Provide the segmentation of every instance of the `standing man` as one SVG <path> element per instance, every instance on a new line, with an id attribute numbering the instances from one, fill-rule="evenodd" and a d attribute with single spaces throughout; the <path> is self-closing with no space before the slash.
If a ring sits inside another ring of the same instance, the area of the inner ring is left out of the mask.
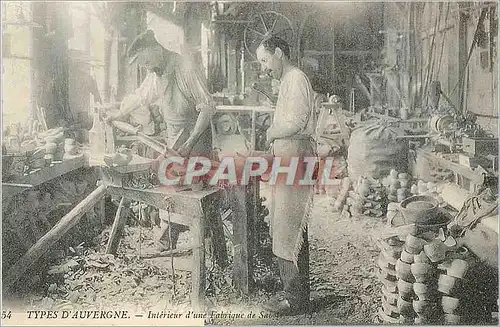
<path id="1" fill-rule="evenodd" d="M 192 155 L 210 157 L 212 146 L 212 138 L 210 126 L 210 120 L 215 112 L 215 106 L 202 75 L 188 58 L 166 49 L 157 41 L 153 31 L 149 30 L 136 37 L 130 46 L 127 54 L 130 59 L 130 64 L 136 62 L 147 69 L 148 73 L 141 85 L 134 93 L 127 96 L 121 104 L 119 113 L 108 118 L 108 121 L 123 119 L 132 112 L 142 107 L 154 104 L 158 105 L 167 129 L 167 144 L 171 147 L 180 133 L 181 135 L 176 144 L 181 144 L 176 150 L 182 156 Z M 159 240 L 157 240 L 158 250 L 167 250 L 175 247 L 181 229 L 180 225 L 172 224 L 171 232 L 172 240 L 169 239 L 169 224 L 162 220 Z"/>
<path id="2" fill-rule="evenodd" d="M 312 185 L 287 185 L 279 180 L 273 187 L 272 203 L 270 225 L 273 247 L 273 253 L 277 256 L 281 279 L 283 283 L 284 290 L 270 299 L 264 306 L 267 310 L 281 314 L 298 313 L 303 312 L 308 308 L 310 290 L 309 283 L 309 249 L 307 231 L 307 224 L 311 211 L 314 191 Z M 293 157 L 314 157 L 315 147 L 312 137 L 314 133 L 314 121 L 313 117 L 314 95 L 311 85 L 306 75 L 290 62 L 290 47 L 285 41 L 277 37 L 271 37 L 264 40 L 256 50 L 256 55 L 264 70 L 275 79 L 281 81 L 273 122 L 267 133 L 267 142 L 272 145 L 274 157 L 281 157 L 281 166 L 287 166 L 286 161 Z M 305 169 L 301 164 L 297 176 L 304 175 Z"/>

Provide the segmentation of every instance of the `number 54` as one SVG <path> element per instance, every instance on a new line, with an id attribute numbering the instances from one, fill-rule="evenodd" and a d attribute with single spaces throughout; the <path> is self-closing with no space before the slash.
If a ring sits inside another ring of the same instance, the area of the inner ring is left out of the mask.
<path id="1" fill-rule="evenodd" d="M 10 319 L 11 317 L 11 312 L 10 310 L 8 311 L 2 311 L 1 318 L 2 319 Z"/>

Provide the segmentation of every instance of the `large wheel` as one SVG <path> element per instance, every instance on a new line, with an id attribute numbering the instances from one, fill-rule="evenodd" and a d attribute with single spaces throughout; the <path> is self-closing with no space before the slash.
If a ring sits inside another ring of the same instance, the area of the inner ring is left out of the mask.
<path id="1" fill-rule="evenodd" d="M 246 49 L 254 59 L 256 59 L 255 52 L 261 41 L 270 36 L 276 36 L 281 38 L 287 42 L 290 46 L 292 48 L 294 44 L 294 30 L 291 21 L 284 15 L 274 11 L 265 11 L 253 15 L 249 20 L 250 20 L 244 31 L 244 41 Z"/>

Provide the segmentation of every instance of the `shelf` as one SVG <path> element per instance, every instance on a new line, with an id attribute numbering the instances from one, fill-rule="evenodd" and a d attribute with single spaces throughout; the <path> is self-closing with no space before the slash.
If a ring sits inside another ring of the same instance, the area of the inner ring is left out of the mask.
<path id="1" fill-rule="evenodd" d="M 35 186 L 39 185 L 56 178 L 61 176 L 74 170 L 84 167 L 87 163 L 84 156 L 82 155 L 77 157 L 66 159 L 58 163 L 53 163 L 50 167 L 45 167 L 39 170 L 29 174 L 20 177 L 15 179 L 12 183 L 29 184 Z"/>
<path id="2" fill-rule="evenodd" d="M 417 149 L 417 155 L 427 159 L 436 164 L 440 166 L 451 170 L 467 178 L 473 183 L 477 185 L 482 185 L 484 181 L 484 177 L 480 174 L 467 167 L 451 161 L 440 157 L 433 153 L 422 149 Z"/>
<path id="3" fill-rule="evenodd" d="M 220 105 L 215 107 L 218 112 L 222 111 L 237 112 L 246 111 L 253 112 L 251 111 L 266 113 L 272 113 L 274 112 L 274 108 L 265 106 L 257 106 L 237 105 Z"/>
<path id="4" fill-rule="evenodd" d="M 305 55 L 306 54 L 317 55 L 333 55 L 334 53 L 334 51 L 326 51 L 310 50 L 304 50 Z"/>
<path id="5" fill-rule="evenodd" d="M 5 201 L 11 197 L 26 190 L 42 184 L 56 178 L 75 170 L 87 166 L 87 162 L 84 155 L 80 155 L 80 156 L 63 160 L 62 162 L 52 164 L 51 166 L 42 168 L 27 175 L 21 176 L 7 183 L 2 183 L 2 199 Z"/>

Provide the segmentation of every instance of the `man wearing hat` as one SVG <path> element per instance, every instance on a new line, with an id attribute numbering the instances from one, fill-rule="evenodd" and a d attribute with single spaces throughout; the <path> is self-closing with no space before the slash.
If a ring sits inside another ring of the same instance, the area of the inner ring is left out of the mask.
<path id="1" fill-rule="evenodd" d="M 209 157 L 212 149 L 212 138 L 210 126 L 210 120 L 215 111 L 215 106 L 202 75 L 189 58 L 166 49 L 157 41 L 153 31 L 149 30 L 137 36 L 129 48 L 127 54 L 130 59 L 130 64 L 136 62 L 147 69 L 148 73 L 141 85 L 136 91 L 125 97 L 121 104 L 119 113 L 108 117 L 108 121 L 123 119 L 135 110 L 154 104 L 159 106 L 161 115 L 166 125 L 167 132 L 166 143 L 173 148 L 174 144 L 181 144 L 175 149 L 182 156 L 192 155 Z M 172 241 L 168 237 L 168 224 L 163 221 L 158 246 L 160 251 L 175 247 L 180 230 L 180 225 L 172 224 Z"/>

